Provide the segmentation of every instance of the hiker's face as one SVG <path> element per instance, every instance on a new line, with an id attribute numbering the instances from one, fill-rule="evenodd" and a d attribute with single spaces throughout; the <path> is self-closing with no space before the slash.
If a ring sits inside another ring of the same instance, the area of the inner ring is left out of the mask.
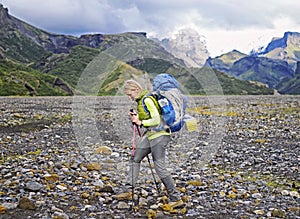
<path id="1" fill-rule="evenodd" d="M 133 93 L 128 93 L 127 95 L 130 101 L 131 100 L 135 100 L 134 95 Z"/>
<path id="2" fill-rule="evenodd" d="M 126 92 L 126 94 L 130 100 L 134 101 L 136 99 L 138 92 L 137 94 L 137 90 L 128 90 L 130 91 Z"/>

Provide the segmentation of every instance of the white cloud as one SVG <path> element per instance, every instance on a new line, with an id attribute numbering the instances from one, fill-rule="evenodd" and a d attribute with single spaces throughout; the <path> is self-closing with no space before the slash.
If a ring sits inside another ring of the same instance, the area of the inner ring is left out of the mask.
<path id="1" fill-rule="evenodd" d="M 84 33 L 118 33 L 132 31 L 141 31 L 161 37 L 165 37 L 182 27 L 192 27 L 198 30 L 199 34 L 205 35 L 208 46 L 208 50 L 214 55 L 236 49 L 246 53 L 250 51 L 253 46 L 258 43 L 268 43 L 272 37 L 277 36 L 282 37 L 285 31 L 293 31 L 300 32 L 300 22 L 299 18 L 300 5 L 299 1 L 291 0 L 267 0 L 263 1 L 259 0 L 246 1 L 242 0 L 174 0 L 170 1 L 156 0 L 88 0 L 84 1 L 80 0 L 53 0 L 49 1 L 35 0 L 0 0 L 9 10 L 11 14 L 36 26 L 51 32 L 58 33 L 78 35 Z"/>

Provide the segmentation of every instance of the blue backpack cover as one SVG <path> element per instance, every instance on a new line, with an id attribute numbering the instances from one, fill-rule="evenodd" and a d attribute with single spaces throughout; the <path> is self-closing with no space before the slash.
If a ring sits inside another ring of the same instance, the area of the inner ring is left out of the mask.
<path id="1" fill-rule="evenodd" d="M 150 95 L 154 96 L 157 101 L 161 111 L 163 123 L 158 129 L 162 130 L 163 129 L 170 129 L 171 132 L 176 132 L 180 130 L 184 125 L 184 118 L 187 105 L 187 98 L 179 89 L 179 84 L 177 80 L 171 75 L 166 73 L 163 73 L 156 76 L 153 81 L 153 91 Z M 146 112 L 149 113 L 144 103 L 143 101 L 143 105 Z"/>

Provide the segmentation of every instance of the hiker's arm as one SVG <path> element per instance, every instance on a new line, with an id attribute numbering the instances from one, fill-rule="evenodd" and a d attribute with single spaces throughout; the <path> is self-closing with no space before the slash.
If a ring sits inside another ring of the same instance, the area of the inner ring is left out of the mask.
<path id="1" fill-rule="evenodd" d="M 144 120 L 142 121 L 142 125 L 146 127 L 152 126 L 156 126 L 160 124 L 160 115 L 158 110 L 153 101 L 149 98 L 145 98 L 144 102 L 150 114 L 151 119 Z"/>

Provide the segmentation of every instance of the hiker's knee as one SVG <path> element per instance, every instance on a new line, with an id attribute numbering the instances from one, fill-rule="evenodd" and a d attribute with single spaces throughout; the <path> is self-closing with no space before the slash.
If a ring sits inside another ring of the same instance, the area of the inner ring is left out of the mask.
<path id="1" fill-rule="evenodd" d="M 162 179 L 170 176 L 169 170 L 168 172 L 167 169 L 159 169 L 161 170 L 156 170 L 157 173 L 160 179 Z"/>
<path id="2" fill-rule="evenodd" d="M 154 161 L 154 164 L 156 172 L 160 178 L 164 178 L 170 176 L 170 174 L 166 167 L 164 162 L 160 160 L 156 160 L 158 161 Z"/>

